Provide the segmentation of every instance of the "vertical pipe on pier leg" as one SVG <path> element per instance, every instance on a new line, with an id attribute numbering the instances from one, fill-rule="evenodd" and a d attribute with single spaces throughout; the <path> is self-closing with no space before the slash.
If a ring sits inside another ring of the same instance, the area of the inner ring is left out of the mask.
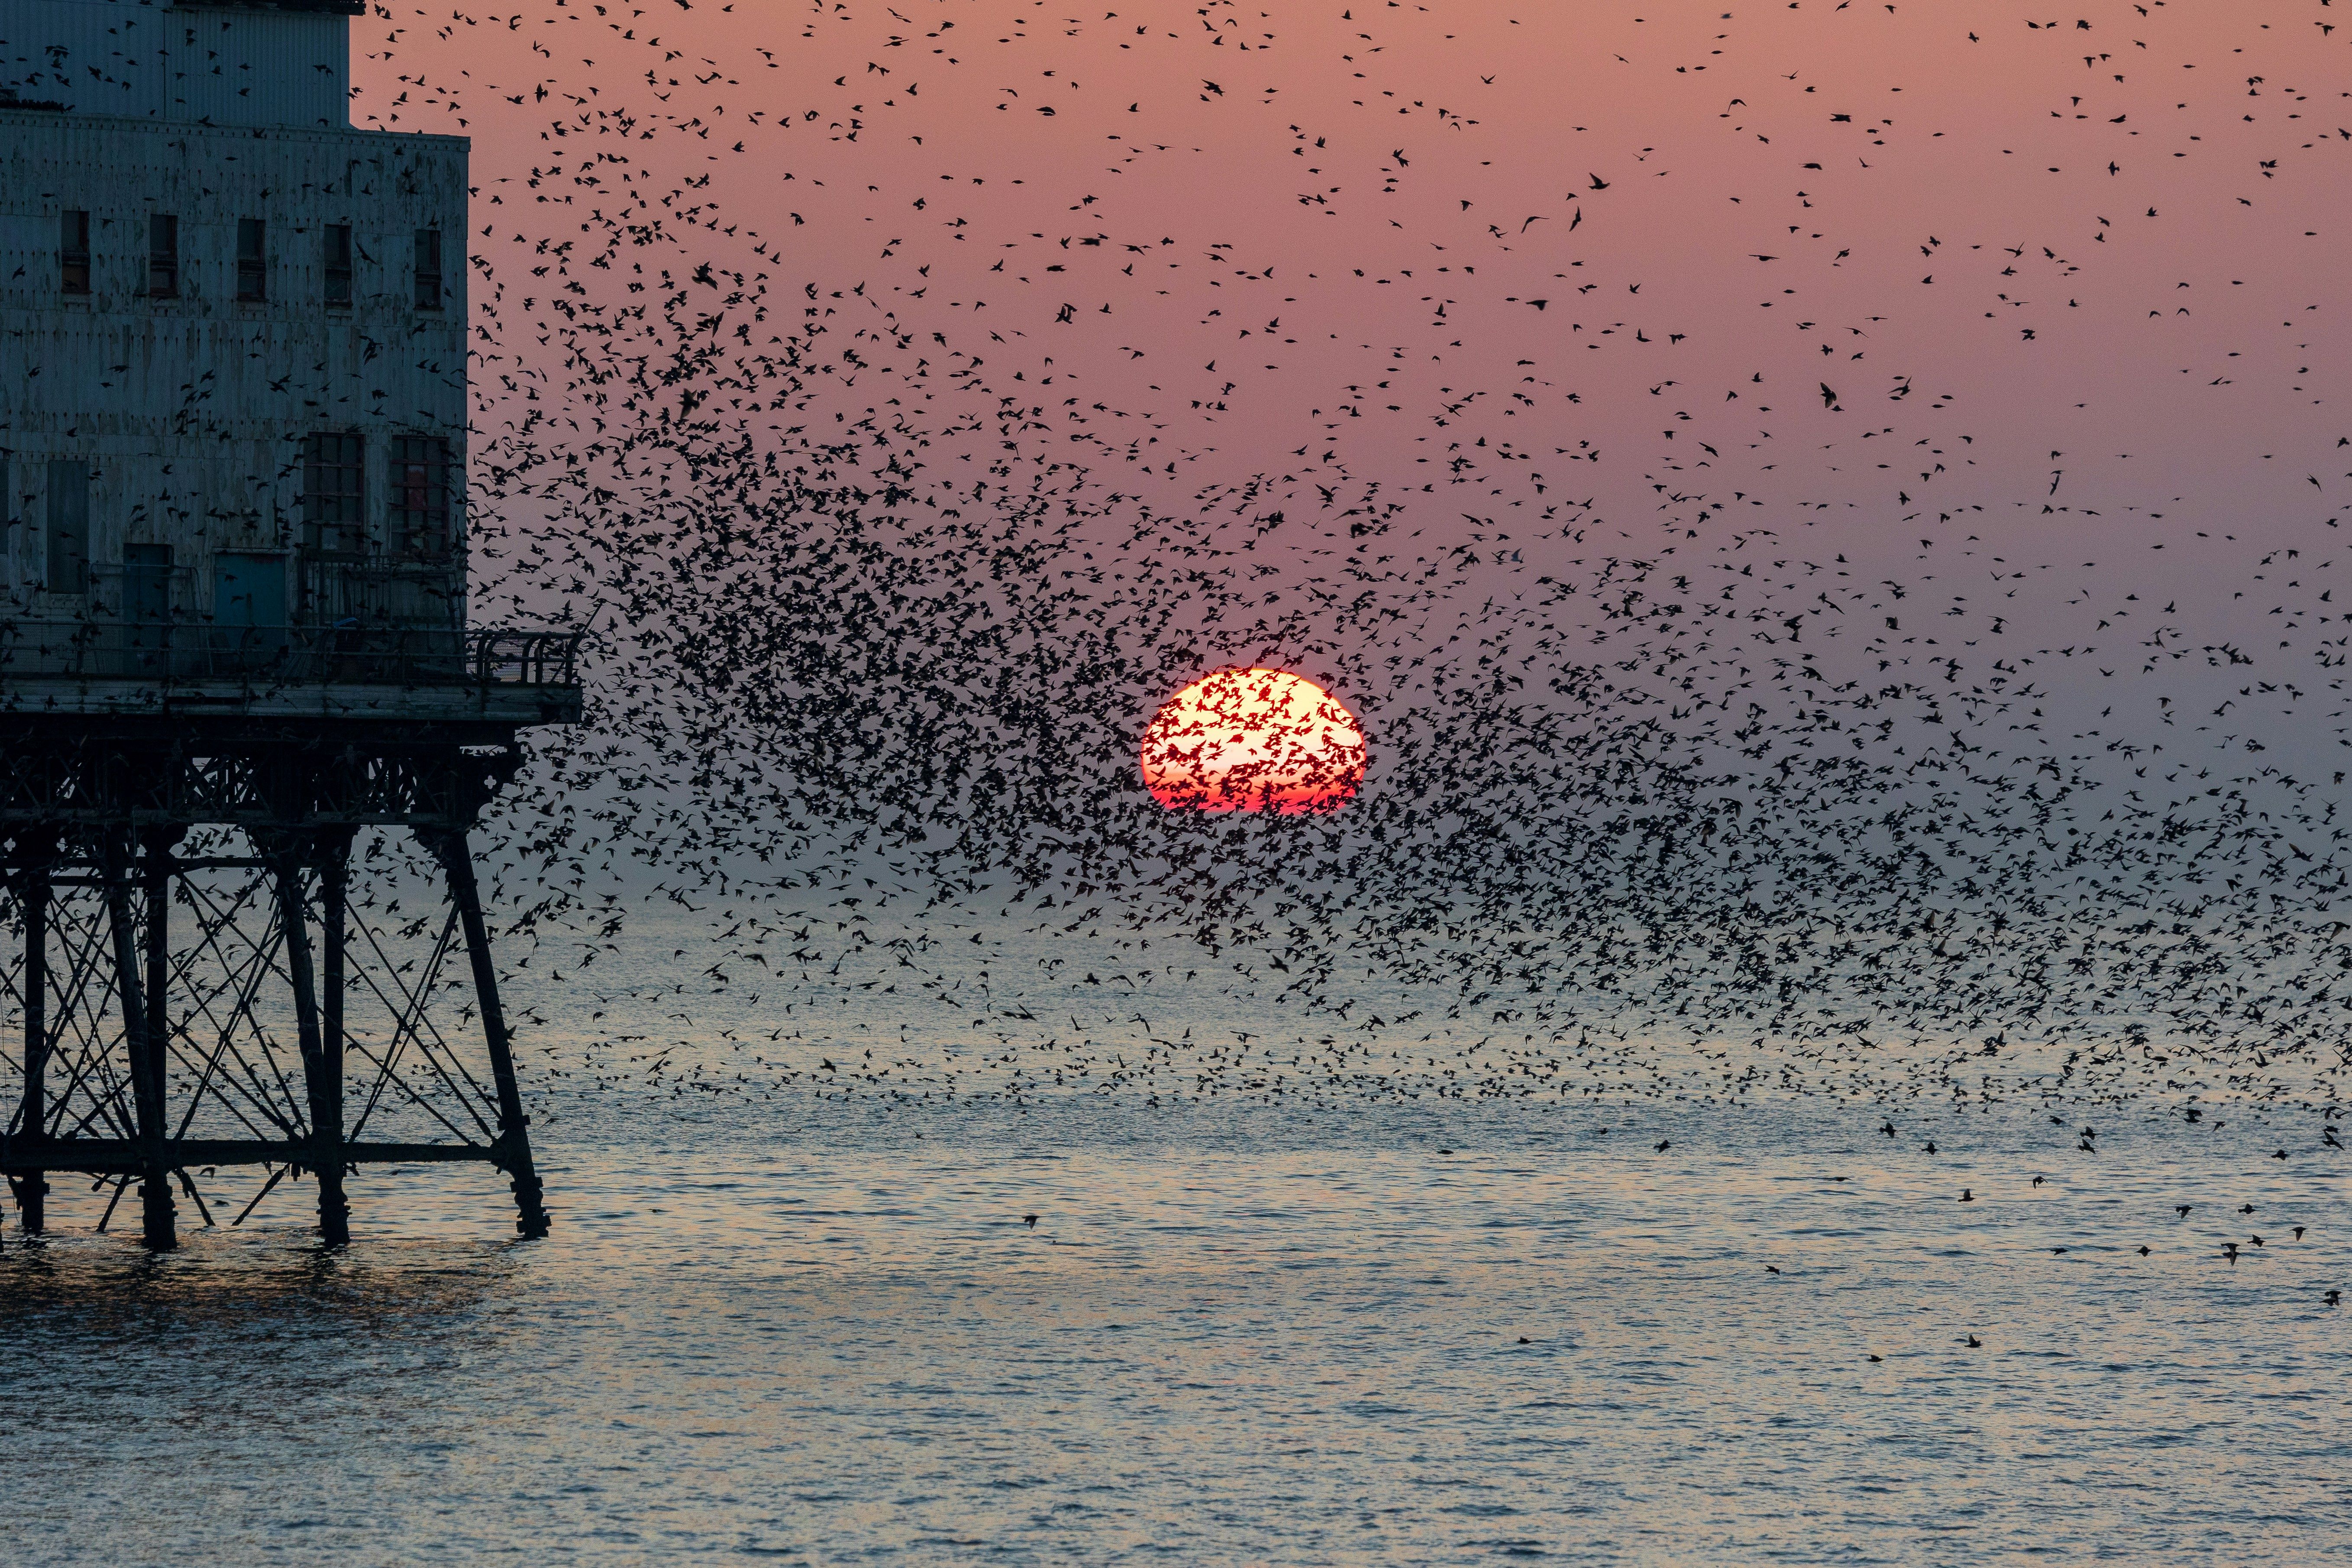
<path id="1" fill-rule="evenodd" d="M 444 865 L 467 947 L 499 1104 L 502 1163 L 509 1173 L 518 1207 L 517 1231 L 527 1237 L 544 1237 L 551 1224 L 544 1206 L 542 1184 L 536 1175 L 510 1049 L 510 1039 L 500 1003 L 494 963 L 466 834 L 460 829 L 436 836 L 433 845 Z"/>
<path id="2" fill-rule="evenodd" d="M 21 881 L 25 934 L 24 995 L 24 1081 L 18 1136 L 37 1144 L 47 1137 L 46 1069 L 49 1041 L 47 1020 L 48 921 L 50 892 L 49 873 L 46 863 L 27 867 Z M 38 1169 L 22 1173 L 16 1184 L 21 1227 L 28 1234 L 40 1234 L 45 1228 L 46 1172 Z"/>
<path id="3" fill-rule="evenodd" d="M 162 1131 L 168 1136 L 168 1067 L 171 1033 L 169 916 L 172 868 L 170 850 L 177 837 L 164 831 L 145 836 L 142 866 L 146 921 L 143 930 L 144 1002 L 148 1026 L 148 1068 Z"/>
<path id="4" fill-rule="evenodd" d="M 344 1131 L 344 1018 L 349 853 L 353 834 L 347 830 L 324 835 L 320 858 L 322 934 L 320 1016 L 324 1089 L 318 1127 L 332 1135 L 332 1154 L 338 1175 L 333 1189 L 339 1210 L 331 1226 L 325 1207 L 329 1186 L 321 1181 L 321 1230 L 334 1246 L 348 1237 L 348 1208 L 341 1181 Z"/>
<path id="5" fill-rule="evenodd" d="M 110 837 L 104 857 L 104 879 L 139 1141 L 142 1146 L 142 1238 L 148 1247 L 161 1250 L 176 1247 L 175 1215 L 165 1149 L 166 1116 L 163 1100 L 161 1040 L 152 1031 L 141 972 L 138 935 L 130 901 L 131 867 L 126 845 Z"/>
<path id="6" fill-rule="evenodd" d="M 322 1241 L 329 1247 L 345 1246 L 349 1241 L 348 1205 L 343 1187 L 344 1168 L 340 1060 L 330 1066 L 324 1044 L 311 956 L 299 852 L 289 845 L 274 857 L 278 908 L 295 1005 L 299 1047 L 304 1067 L 310 1121 L 312 1160 L 319 1187 L 320 1229 Z"/>

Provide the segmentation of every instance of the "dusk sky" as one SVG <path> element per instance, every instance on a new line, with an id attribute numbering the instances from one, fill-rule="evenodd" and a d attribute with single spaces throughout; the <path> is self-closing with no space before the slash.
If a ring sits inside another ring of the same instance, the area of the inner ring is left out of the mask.
<path id="1" fill-rule="evenodd" d="M 0 1258 L 17 1381 L 11 1563 L 475 1561 L 1345 1564 L 2319 1561 L 2346 1521 L 2352 921 L 2352 0 L 520 0 L 489 14 L 336 0 L 4 0 L 2 450 L 14 497 L 0 662 L 1 1156 L 17 1217 Z"/>
<path id="2" fill-rule="evenodd" d="M 706 261 L 759 275 L 857 344 L 867 371 L 817 394 L 851 416 L 876 405 L 1034 400 L 1048 455 L 1088 463 L 1101 483 L 1173 511 L 1202 486 L 1376 480 L 1426 540 L 1474 541 L 1528 579 L 1624 555 L 1695 575 L 1775 560 L 1825 572 L 1812 612 L 1857 655 L 1925 658 L 1921 626 L 2040 662 L 2052 689 L 2153 727 L 2178 671 L 2125 691 L 2159 624 L 2179 646 L 2262 645 L 2264 676 L 2319 692 L 2335 529 L 2347 504 L 2340 215 L 2352 207 L 2352 102 L 2337 82 L 2347 37 L 2315 4 L 2195 8 L 2105 3 L 2044 17 L 2011 7 L 1806 4 L 1752 7 L 1162 6 L 1112 11 L 964 3 L 758 8 L 548 5 L 520 15 L 354 24 L 355 123 L 472 136 L 478 253 L 500 288 L 494 353 L 528 364 L 556 280 L 542 242 L 588 253 L 633 224 L 615 268 L 572 268 L 593 298 Z M 2294 745 L 2315 741 L 2309 708 L 2281 726 Z"/>

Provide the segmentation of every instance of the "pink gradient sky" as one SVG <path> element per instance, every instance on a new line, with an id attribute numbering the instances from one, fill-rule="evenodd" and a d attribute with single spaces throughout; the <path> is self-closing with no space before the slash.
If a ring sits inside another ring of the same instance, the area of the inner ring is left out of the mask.
<path id="1" fill-rule="evenodd" d="M 2080 0 L 2046 16 L 2011 5 L 1080 5 L 930 0 L 751 7 L 542 1 L 511 16 L 408 12 L 354 22 L 355 123 L 472 135 L 479 251 L 518 300 L 541 240 L 577 237 L 586 213 L 698 214 L 709 258 L 815 288 L 844 324 L 905 349 L 835 395 L 851 409 L 928 354 L 934 371 L 984 359 L 990 385 L 1035 399 L 1079 455 L 1161 506 L 1256 473 L 1372 479 L 1411 501 L 1411 521 L 1570 576 L 1603 552 L 1734 558 L 1747 538 L 1870 580 L 2003 582 L 2007 625 L 2069 642 L 2132 601 L 2178 600 L 2189 640 L 2252 635 L 2273 607 L 2313 620 L 2249 542 L 2330 557 L 2352 489 L 2342 276 L 2352 184 L 2352 34 L 2308 2 L 2209 6 Z M 532 344 L 507 321 L 500 352 L 528 363 Z"/>

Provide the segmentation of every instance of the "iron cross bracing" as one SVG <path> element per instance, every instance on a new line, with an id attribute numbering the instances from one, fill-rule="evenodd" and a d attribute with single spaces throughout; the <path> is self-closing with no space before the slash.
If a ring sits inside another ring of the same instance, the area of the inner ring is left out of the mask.
<path id="1" fill-rule="evenodd" d="M 15 1025 L 16 1088 L 0 1142 L 0 1159 L 28 1232 L 43 1229 L 51 1174 L 79 1172 L 114 1188 L 105 1219 L 135 1186 L 147 1243 L 173 1246 L 184 1196 L 207 1226 L 220 1221 L 202 1183 L 223 1166 L 261 1166 L 268 1174 L 244 1212 L 291 1176 L 316 1182 L 320 1235 L 331 1246 L 349 1239 L 345 1175 L 361 1164 L 481 1161 L 509 1176 L 522 1235 L 544 1235 L 548 1223 L 467 837 L 482 805 L 520 763 L 512 725 L 403 725 L 331 732 L 314 726 L 158 721 L 91 725 L 16 721 L 0 742 L 0 852 L 7 874 L 0 905 L 11 940 L 0 966 L 0 1001 Z M 353 843 L 362 830 L 383 849 L 405 868 L 355 879 Z"/>

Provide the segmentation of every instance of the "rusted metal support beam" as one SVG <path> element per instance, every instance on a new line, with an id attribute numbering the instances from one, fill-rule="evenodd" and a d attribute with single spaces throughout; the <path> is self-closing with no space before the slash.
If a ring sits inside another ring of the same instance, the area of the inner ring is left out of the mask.
<path id="1" fill-rule="evenodd" d="M 536 1174 L 528 1136 L 529 1117 L 523 1111 L 511 1055 L 510 1037 L 500 1002 L 495 967 L 467 836 L 461 829 L 437 835 L 432 846 L 442 861 L 467 948 L 499 1105 L 501 1162 L 509 1175 L 518 1209 L 517 1231 L 527 1238 L 545 1236 L 551 1224 L 544 1206 L 542 1184 Z"/>
<path id="2" fill-rule="evenodd" d="M 167 1155 L 160 1041 L 152 1030 L 140 969 L 137 932 L 130 900 L 131 865 L 125 836 L 110 836 L 105 851 L 107 903 L 135 1110 L 135 1121 L 142 1155 L 140 1166 L 143 1242 L 152 1249 L 168 1249 L 176 1246 L 176 1224 Z"/>
<path id="3" fill-rule="evenodd" d="M 155 1147 L 163 1151 L 170 1131 L 168 1090 L 171 1034 L 170 984 L 170 910 L 173 865 L 170 851 L 181 834 L 170 828 L 151 828 L 141 835 L 144 921 L 144 976 L 142 993 L 148 1025 L 148 1065 L 159 1130 Z"/>
<path id="4" fill-rule="evenodd" d="M 341 1247 L 349 1242 L 348 1203 L 343 1188 L 342 1118 L 339 1061 L 331 1068 L 325 1050 L 314 975 L 298 840 L 289 837 L 278 851 L 275 873 L 279 917 L 296 1012 L 298 1041 L 303 1064 L 310 1123 L 310 1163 L 318 1179 L 320 1236 L 327 1247 Z"/>
<path id="5" fill-rule="evenodd" d="M 334 1200 L 341 1208 L 335 1224 L 347 1237 L 351 1232 L 351 1204 L 343 1200 L 343 950 L 348 933 L 348 902 L 351 899 L 351 830 L 347 827 L 320 834 L 320 937 L 324 946 L 320 981 L 324 988 L 318 1010 L 320 1059 L 327 1071 L 327 1119 L 320 1122 L 320 1171 L 334 1171 Z M 327 1177 L 318 1184 L 318 1228 L 327 1233 Z"/>
<path id="6" fill-rule="evenodd" d="M 319 1142 L 321 1233 L 332 1246 L 348 1239 L 348 1205 L 343 1189 L 345 1110 L 345 1026 L 349 854 L 354 832 L 345 828 L 325 830 L 318 836 L 322 948 L 321 994 L 320 998 L 320 1049 L 324 1092 L 318 1096 L 314 1135 Z M 329 1210 L 331 1195 L 336 1211 L 331 1218 Z"/>
<path id="7" fill-rule="evenodd" d="M 48 867 L 39 862 L 26 868 L 19 883 L 25 937 L 24 989 L 23 1092 L 16 1123 L 18 1140 L 41 1140 L 47 1132 L 46 1068 L 49 1047 L 47 1011 L 49 986 L 47 963 L 50 889 Z M 47 1172 L 35 1166 L 12 1176 L 22 1227 L 27 1234 L 40 1234 L 46 1227 Z"/>

